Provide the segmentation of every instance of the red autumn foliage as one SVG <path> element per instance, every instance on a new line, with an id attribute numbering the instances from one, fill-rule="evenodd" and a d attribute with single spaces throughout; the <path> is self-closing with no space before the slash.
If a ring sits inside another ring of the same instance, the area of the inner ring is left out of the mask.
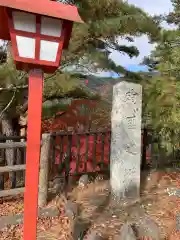
<path id="1" fill-rule="evenodd" d="M 78 126 L 82 125 L 85 129 L 89 125 L 90 119 L 90 114 L 91 116 L 91 121 L 93 120 L 91 114 L 96 107 L 96 102 L 91 100 L 84 99 L 82 100 L 76 100 L 72 101 L 72 103 L 65 112 L 59 112 L 53 117 L 46 120 L 42 121 L 42 133 L 47 132 L 56 132 L 62 130 L 68 130 L 68 128 L 73 128 L 71 129 L 76 130 Z"/>

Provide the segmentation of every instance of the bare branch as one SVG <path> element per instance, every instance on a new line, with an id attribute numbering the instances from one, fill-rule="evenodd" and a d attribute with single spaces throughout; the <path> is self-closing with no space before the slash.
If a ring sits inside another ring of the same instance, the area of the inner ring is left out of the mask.
<path id="1" fill-rule="evenodd" d="M 0 92 L 5 91 L 14 91 L 23 89 L 27 89 L 28 87 L 28 85 L 16 86 L 12 86 L 11 84 L 11 86 L 3 88 L 0 88 Z"/>
<path id="2" fill-rule="evenodd" d="M 11 105 L 15 98 L 16 91 L 14 91 L 13 95 L 10 101 L 7 105 L 2 111 L 0 114 L 0 119 L 2 119 L 2 117 L 5 111 L 7 111 L 7 110 Z"/>
<path id="3" fill-rule="evenodd" d="M 20 77 L 20 79 L 18 79 L 17 75 L 16 78 L 19 82 L 20 81 L 27 75 L 26 71 L 25 73 L 22 73 Z"/>

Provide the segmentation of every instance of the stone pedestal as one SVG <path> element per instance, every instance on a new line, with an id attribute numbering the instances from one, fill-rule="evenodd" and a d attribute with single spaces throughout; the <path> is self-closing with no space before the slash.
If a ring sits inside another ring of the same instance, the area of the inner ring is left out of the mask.
<path id="1" fill-rule="evenodd" d="M 132 198 L 139 198 L 140 178 L 141 149 L 141 124 L 142 102 L 142 89 L 141 85 L 132 83 L 124 82 L 120 82 L 114 86 L 113 91 L 113 101 L 112 105 L 111 126 L 112 131 L 111 140 L 111 155 L 110 159 L 111 171 L 111 183 L 112 193 L 113 197 L 119 199 L 123 199 L 127 197 Z"/>

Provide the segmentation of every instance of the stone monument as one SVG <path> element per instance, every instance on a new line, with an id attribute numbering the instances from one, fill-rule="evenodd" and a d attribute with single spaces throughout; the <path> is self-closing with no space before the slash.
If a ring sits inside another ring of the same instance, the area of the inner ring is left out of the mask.
<path id="1" fill-rule="evenodd" d="M 113 98 L 111 120 L 111 151 L 110 158 L 111 178 L 111 182 L 112 194 L 114 198 L 123 199 L 127 197 L 135 199 L 139 197 L 140 183 L 140 174 L 141 152 L 141 124 L 142 102 L 142 89 L 141 85 L 132 83 L 124 82 L 124 81 L 117 84 L 113 87 Z"/>

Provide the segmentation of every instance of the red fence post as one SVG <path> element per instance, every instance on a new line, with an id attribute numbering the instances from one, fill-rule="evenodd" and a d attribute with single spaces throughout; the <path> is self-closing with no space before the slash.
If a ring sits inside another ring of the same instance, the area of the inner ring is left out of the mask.
<path id="1" fill-rule="evenodd" d="M 24 206 L 24 240 L 36 240 L 36 234 L 38 211 L 38 193 L 39 171 L 40 150 L 41 132 L 41 124 L 42 102 L 43 80 L 43 75 L 42 71 L 38 70 L 32 70 L 29 75 L 29 83 L 28 106 L 28 117 L 27 140 L 26 163 L 26 179 L 25 183 Z"/>

